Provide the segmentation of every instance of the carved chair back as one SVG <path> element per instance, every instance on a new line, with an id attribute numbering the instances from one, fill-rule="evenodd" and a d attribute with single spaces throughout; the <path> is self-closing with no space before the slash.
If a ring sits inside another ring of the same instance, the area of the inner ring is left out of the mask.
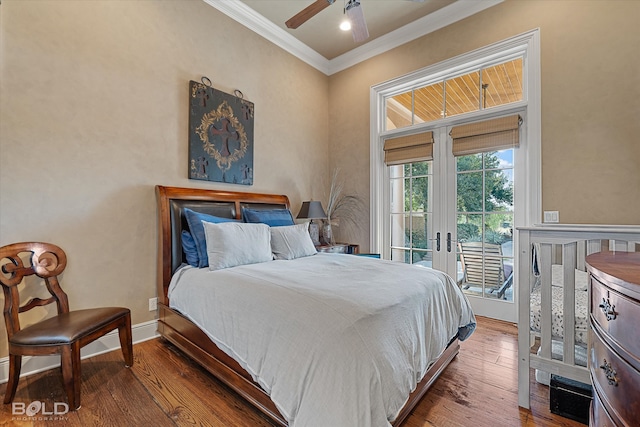
<path id="1" fill-rule="evenodd" d="M 66 253 L 59 247 L 53 244 L 36 242 L 23 242 L 9 245 L 0 248 L 0 282 L 3 288 L 4 296 L 4 317 L 9 340 L 20 329 L 19 314 L 40 306 L 44 306 L 56 302 L 58 314 L 69 312 L 68 297 L 59 285 L 58 276 L 64 271 L 67 261 Z M 45 299 L 37 297 L 32 298 L 24 305 L 20 307 L 20 297 L 18 289 L 24 278 L 31 275 L 35 275 L 43 279 L 51 296 Z"/>

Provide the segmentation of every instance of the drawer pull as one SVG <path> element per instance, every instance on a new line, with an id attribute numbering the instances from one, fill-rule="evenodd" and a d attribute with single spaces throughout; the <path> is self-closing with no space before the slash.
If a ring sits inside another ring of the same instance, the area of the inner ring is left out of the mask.
<path id="1" fill-rule="evenodd" d="M 606 317 L 608 321 L 615 320 L 618 313 L 615 312 L 615 305 L 611 305 L 609 299 L 602 298 L 602 302 L 599 306 Z"/>
<path id="2" fill-rule="evenodd" d="M 618 384 L 618 380 L 616 377 L 616 371 L 612 368 L 611 364 L 606 361 L 606 359 L 603 359 L 603 363 L 600 367 L 605 373 L 606 377 L 608 381 L 609 385 L 617 386 Z"/>

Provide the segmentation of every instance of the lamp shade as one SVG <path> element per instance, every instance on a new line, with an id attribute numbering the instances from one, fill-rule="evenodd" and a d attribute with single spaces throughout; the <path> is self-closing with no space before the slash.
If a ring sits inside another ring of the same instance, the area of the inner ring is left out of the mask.
<path id="1" fill-rule="evenodd" d="M 327 217 L 325 212 L 320 201 L 305 201 L 302 205 L 300 210 L 297 216 L 298 219 L 324 219 Z"/>

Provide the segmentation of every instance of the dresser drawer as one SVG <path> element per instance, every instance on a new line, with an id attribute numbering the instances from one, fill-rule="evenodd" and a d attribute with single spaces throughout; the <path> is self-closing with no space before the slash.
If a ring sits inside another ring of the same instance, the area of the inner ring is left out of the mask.
<path id="1" fill-rule="evenodd" d="M 640 304 L 636 301 L 620 294 L 617 292 L 607 287 L 591 275 L 591 304 L 590 311 L 593 319 L 609 336 L 614 341 L 629 354 L 640 355 L 640 339 L 638 339 L 638 328 L 640 324 Z"/>
<path id="2" fill-rule="evenodd" d="M 618 417 L 628 423 L 637 419 L 640 409 L 640 373 L 617 355 L 601 338 L 597 332 L 590 330 L 590 342 L 592 346 L 590 353 L 590 368 L 594 389 L 607 407 L 614 408 L 618 414 L 611 414 L 614 418 Z"/>
<path id="3" fill-rule="evenodd" d="M 594 392 L 593 400 L 591 404 L 591 411 L 589 423 L 590 427 L 616 427 L 616 423 L 612 420 L 602 403 L 597 392 Z"/>

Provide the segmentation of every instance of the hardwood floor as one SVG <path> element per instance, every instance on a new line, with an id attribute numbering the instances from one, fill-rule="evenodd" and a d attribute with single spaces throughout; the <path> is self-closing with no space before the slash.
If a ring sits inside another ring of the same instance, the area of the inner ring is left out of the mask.
<path id="1" fill-rule="evenodd" d="M 82 364 L 82 407 L 77 411 L 59 415 L 57 421 L 55 414 L 43 416 L 41 410 L 36 416 L 12 415 L 12 405 L 0 405 L 0 426 L 7 426 L 192 426 L 272 426 L 270 422 L 242 399 L 164 340 L 156 339 L 134 345 L 134 367 L 125 369 L 120 350 L 85 359 Z M 414 410 L 403 425 L 407 427 L 456 426 L 490 427 L 533 426 L 584 426 L 580 423 L 549 413 L 548 387 L 537 384 L 532 378 L 531 411 L 519 408 L 517 402 L 517 329 L 515 325 L 485 318 L 478 318 L 478 328 L 470 338 L 461 344 L 461 351 Z M 15 401 L 27 407 L 33 401 L 43 401 L 46 413 L 54 412 L 54 402 L 66 402 L 58 368 L 20 379 Z M 6 384 L 1 384 L 0 395 L 4 395 Z"/>

